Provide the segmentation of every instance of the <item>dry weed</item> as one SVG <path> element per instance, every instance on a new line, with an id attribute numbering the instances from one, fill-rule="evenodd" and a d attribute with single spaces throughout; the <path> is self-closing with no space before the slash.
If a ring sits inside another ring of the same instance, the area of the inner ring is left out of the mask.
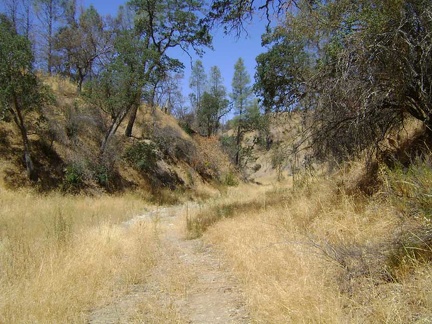
<path id="1" fill-rule="evenodd" d="M 234 264 L 234 268 L 243 282 L 249 305 L 256 322 L 261 323 L 301 322 L 358 323 L 387 323 L 428 322 L 432 319 L 430 286 L 432 282 L 430 263 L 428 256 L 432 250 L 427 251 L 429 235 L 422 220 L 401 216 L 400 207 L 387 197 L 379 193 L 371 197 L 344 193 L 344 188 L 335 178 L 325 179 L 313 178 L 306 181 L 292 191 L 274 189 L 266 194 L 249 192 L 240 196 L 230 195 L 239 207 L 234 218 L 224 218 L 209 227 L 204 238 L 219 247 Z M 402 235 L 407 228 L 415 231 L 421 239 L 414 246 L 411 240 Z M 271 200 L 277 195 L 276 201 L 261 208 L 247 208 L 258 201 Z M 422 253 L 407 253 L 418 245 L 423 249 Z M 201 215 L 209 214 L 212 208 L 201 210 Z M 428 210 L 421 199 L 422 211 Z M 391 261 L 392 256 L 397 258 L 397 264 Z M 413 221 L 423 232 L 416 230 Z M 425 178 L 421 183 L 430 183 Z"/>
<path id="2" fill-rule="evenodd" d="M 221 246 L 223 250 L 235 264 L 235 268 L 240 275 L 244 283 L 249 306 L 257 323 L 317 322 L 338 322 L 341 317 L 342 306 L 339 300 L 338 288 L 336 283 L 332 281 L 334 269 L 325 262 L 316 254 L 311 252 L 306 243 L 302 241 L 302 237 L 295 233 L 288 236 L 284 231 L 277 231 L 271 221 L 277 216 L 278 210 L 268 210 L 257 218 L 245 215 L 239 219 L 227 220 L 219 224 L 209 231 L 209 239 Z"/>
<path id="3" fill-rule="evenodd" d="M 29 191 L 11 192 L 1 189 L 0 234 L 0 289 L 2 298 L 0 300 L 0 323 L 48 322 L 53 323 L 77 322 L 85 323 L 91 310 L 106 303 L 132 285 L 143 281 L 147 270 L 152 267 L 155 260 L 156 241 L 151 225 L 138 224 L 128 229 L 119 224 L 145 208 L 143 204 L 136 196 L 91 198 L 85 197 L 67 197 L 55 194 L 44 196 L 36 196 Z"/>

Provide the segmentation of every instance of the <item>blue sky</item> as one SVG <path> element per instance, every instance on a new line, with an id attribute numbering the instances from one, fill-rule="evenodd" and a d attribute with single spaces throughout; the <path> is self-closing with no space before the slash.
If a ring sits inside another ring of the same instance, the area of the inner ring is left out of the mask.
<path id="1" fill-rule="evenodd" d="M 255 60 L 256 56 L 264 51 L 261 45 L 261 36 L 265 30 L 265 22 L 258 18 L 251 24 L 247 25 L 248 35 L 244 35 L 238 39 L 233 35 L 224 35 L 222 28 L 213 31 L 213 46 L 214 50 L 208 49 L 202 58 L 192 55 L 192 59 L 201 59 L 203 63 L 207 74 L 211 67 L 217 65 L 220 69 L 229 94 L 231 91 L 231 83 L 234 71 L 234 66 L 238 58 L 242 57 L 253 83 L 256 63 Z M 82 0 L 83 5 L 88 8 L 92 3 L 99 13 L 104 15 L 108 14 L 115 15 L 119 6 L 125 4 L 126 1 L 116 0 L 112 1 L 100 0 Z M 191 62 L 189 56 L 179 51 L 177 56 L 173 55 L 172 56 L 182 61 L 185 66 L 184 72 L 185 76 L 183 83 L 183 92 L 185 96 L 190 92 L 189 85 L 188 87 L 191 68 Z"/>

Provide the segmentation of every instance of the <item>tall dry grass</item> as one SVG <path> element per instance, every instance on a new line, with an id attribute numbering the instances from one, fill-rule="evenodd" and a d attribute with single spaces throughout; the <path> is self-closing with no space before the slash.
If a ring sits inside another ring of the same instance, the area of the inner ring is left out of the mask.
<path id="1" fill-rule="evenodd" d="M 381 174 L 383 184 L 382 191 L 371 197 L 345 193 L 342 183 L 349 180 L 355 169 L 337 178 L 309 178 L 296 186 L 295 190 L 283 188 L 272 188 L 266 193 L 240 190 L 237 194 L 227 195 L 219 206 L 226 209 L 226 205 L 243 206 L 241 202 L 250 201 L 253 208 L 234 208 L 235 212 L 228 217 L 220 217 L 206 228 L 205 239 L 221 249 L 234 265 L 234 270 L 241 280 L 254 321 L 258 323 L 308 323 L 313 322 L 336 323 L 387 323 L 430 322 L 432 318 L 432 253 L 430 215 L 424 205 L 431 190 L 432 174 L 425 172 L 421 176 L 431 175 L 428 179 L 421 178 L 423 198 L 418 198 L 423 214 L 419 217 L 419 208 L 407 207 L 408 201 L 419 189 L 405 184 L 411 181 L 392 171 L 384 170 Z M 215 203 L 208 211 L 204 209 L 189 218 L 189 223 L 209 216 L 219 203 Z M 400 188 L 401 180 L 404 184 L 403 189 L 405 202 L 404 209 L 400 206 L 402 198 L 395 195 L 395 189 Z"/>
<path id="2" fill-rule="evenodd" d="M 201 204 L 199 209 L 187 214 L 186 219 L 186 236 L 190 239 L 201 237 L 208 228 L 219 221 L 226 218 L 231 218 L 238 214 L 238 213 L 247 209 L 255 209 L 262 205 L 269 203 L 266 199 L 266 188 L 253 185 L 241 184 L 236 187 L 221 187 L 220 195 L 215 195 L 205 201 L 205 204 Z"/>
<path id="3" fill-rule="evenodd" d="M 128 195 L 120 197 L 104 197 L 94 198 L 53 194 L 41 196 L 28 191 L 13 192 L 0 188 L 0 323 L 86 323 L 91 310 L 110 302 L 114 296 L 122 295 L 131 285 L 145 281 L 146 272 L 154 263 L 157 242 L 152 224 L 142 224 L 127 228 L 120 223 L 143 211 L 146 205 L 138 196 Z"/>

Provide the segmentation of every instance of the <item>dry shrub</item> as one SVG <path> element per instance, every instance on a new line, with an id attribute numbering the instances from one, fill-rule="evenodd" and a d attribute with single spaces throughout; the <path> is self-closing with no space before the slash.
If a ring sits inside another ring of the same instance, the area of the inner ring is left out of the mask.
<path id="1" fill-rule="evenodd" d="M 178 124 L 174 118 L 168 116 L 157 110 L 151 114 L 149 113 L 144 116 L 144 121 L 142 125 L 142 132 L 144 137 L 149 138 L 156 146 L 160 156 L 159 157 L 172 171 L 173 180 L 177 180 L 174 173 L 176 173 L 183 182 L 189 185 L 194 186 L 203 180 L 207 182 L 214 182 L 221 181 L 229 171 L 229 162 L 221 150 L 218 142 L 216 138 L 204 138 L 198 135 L 192 137 L 185 132 Z M 173 183 L 175 188 L 180 183 Z M 199 181 L 194 181 L 199 177 Z"/>
<path id="2" fill-rule="evenodd" d="M 196 148 L 194 142 L 189 138 L 183 138 L 181 131 L 181 129 L 169 126 L 165 126 L 154 130 L 154 139 L 159 149 L 163 154 L 167 158 L 174 162 L 181 160 L 187 161 L 189 163 L 193 158 L 196 154 Z"/>
<path id="3" fill-rule="evenodd" d="M 191 167 L 206 181 L 222 181 L 225 175 L 230 172 L 230 164 L 225 154 L 224 154 L 216 137 L 207 138 L 197 135 L 192 138 L 183 131 L 179 126 L 168 123 L 164 125 L 160 124 L 153 132 L 154 141 L 161 152 L 166 161 L 172 164 L 179 164 L 184 161 Z"/>
<path id="4" fill-rule="evenodd" d="M 133 285 L 144 281 L 148 269 L 152 267 L 155 261 L 156 241 L 152 224 L 136 224 L 128 229 L 120 223 L 136 214 L 144 208 L 142 200 L 135 196 L 90 198 L 86 197 L 66 197 L 55 194 L 44 196 L 36 196 L 30 192 L 12 192 L 1 190 L 0 230 L 0 291 L 2 297 L 0 301 L 0 322 L 9 323 L 25 323 L 34 322 L 47 323 L 86 322 L 91 310 L 110 302 L 114 296 L 120 295 Z"/>
<path id="5" fill-rule="evenodd" d="M 432 186 L 432 160 L 428 158 L 425 160 L 418 160 L 407 168 L 400 165 L 393 170 L 383 169 L 383 174 L 386 180 L 385 192 L 398 213 L 407 217 L 416 218 L 422 218 L 431 219 L 432 207 L 432 198 L 431 194 Z"/>
<path id="6" fill-rule="evenodd" d="M 427 156 L 430 152 L 429 144 L 431 139 L 430 136 L 430 132 L 424 125 L 424 123 L 417 120 L 408 119 L 404 126 L 403 131 L 390 135 L 384 140 L 379 143 L 379 148 L 377 156 L 377 159 L 388 167 L 392 169 L 401 165 L 408 167 L 417 158 L 421 156 Z"/>

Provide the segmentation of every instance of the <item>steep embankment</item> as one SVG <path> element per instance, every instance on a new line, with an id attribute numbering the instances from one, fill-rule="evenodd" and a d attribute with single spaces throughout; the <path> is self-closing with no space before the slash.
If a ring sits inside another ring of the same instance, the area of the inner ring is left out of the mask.
<path id="1" fill-rule="evenodd" d="M 196 134 L 189 135 L 179 126 L 177 121 L 157 108 L 142 106 L 138 112 L 131 138 L 124 135 L 129 116 L 127 116 L 101 154 L 101 144 L 109 129 L 111 121 L 111 115 L 85 100 L 85 94 L 79 97 L 75 86 L 59 77 L 45 78 L 45 82 L 52 90 L 53 103 L 38 111 L 28 112 L 25 117 L 34 162 L 40 178 L 36 186 L 42 190 L 60 189 L 71 192 L 83 191 L 92 193 L 101 191 L 116 192 L 126 189 L 143 190 L 170 199 L 169 195 L 164 195 L 163 191 L 184 190 L 199 191 L 208 185 L 222 181 L 226 174 L 230 173 L 230 165 L 227 158 L 221 149 L 217 139 L 205 139 Z M 1 177 L 6 186 L 17 188 L 28 185 L 22 158 L 22 145 L 19 133 L 11 120 L 0 120 Z"/>
<path id="2" fill-rule="evenodd" d="M 286 112 L 282 113 L 271 113 L 266 116 L 268 124 L 266 132 L 250 132 L 245 137 L 244 145 L 249 148 L 245 167 L 243 171 L 248 178 L 253 181 L 264 184 L 271 184 L 281 180 L 291 178 L 306 168 L 311 168 L 315 166 L 310 158 L 311 151 L 309 147 L 308 134 L 310 130 L 306 126 L 302 116 L 303 112 Z"/>

